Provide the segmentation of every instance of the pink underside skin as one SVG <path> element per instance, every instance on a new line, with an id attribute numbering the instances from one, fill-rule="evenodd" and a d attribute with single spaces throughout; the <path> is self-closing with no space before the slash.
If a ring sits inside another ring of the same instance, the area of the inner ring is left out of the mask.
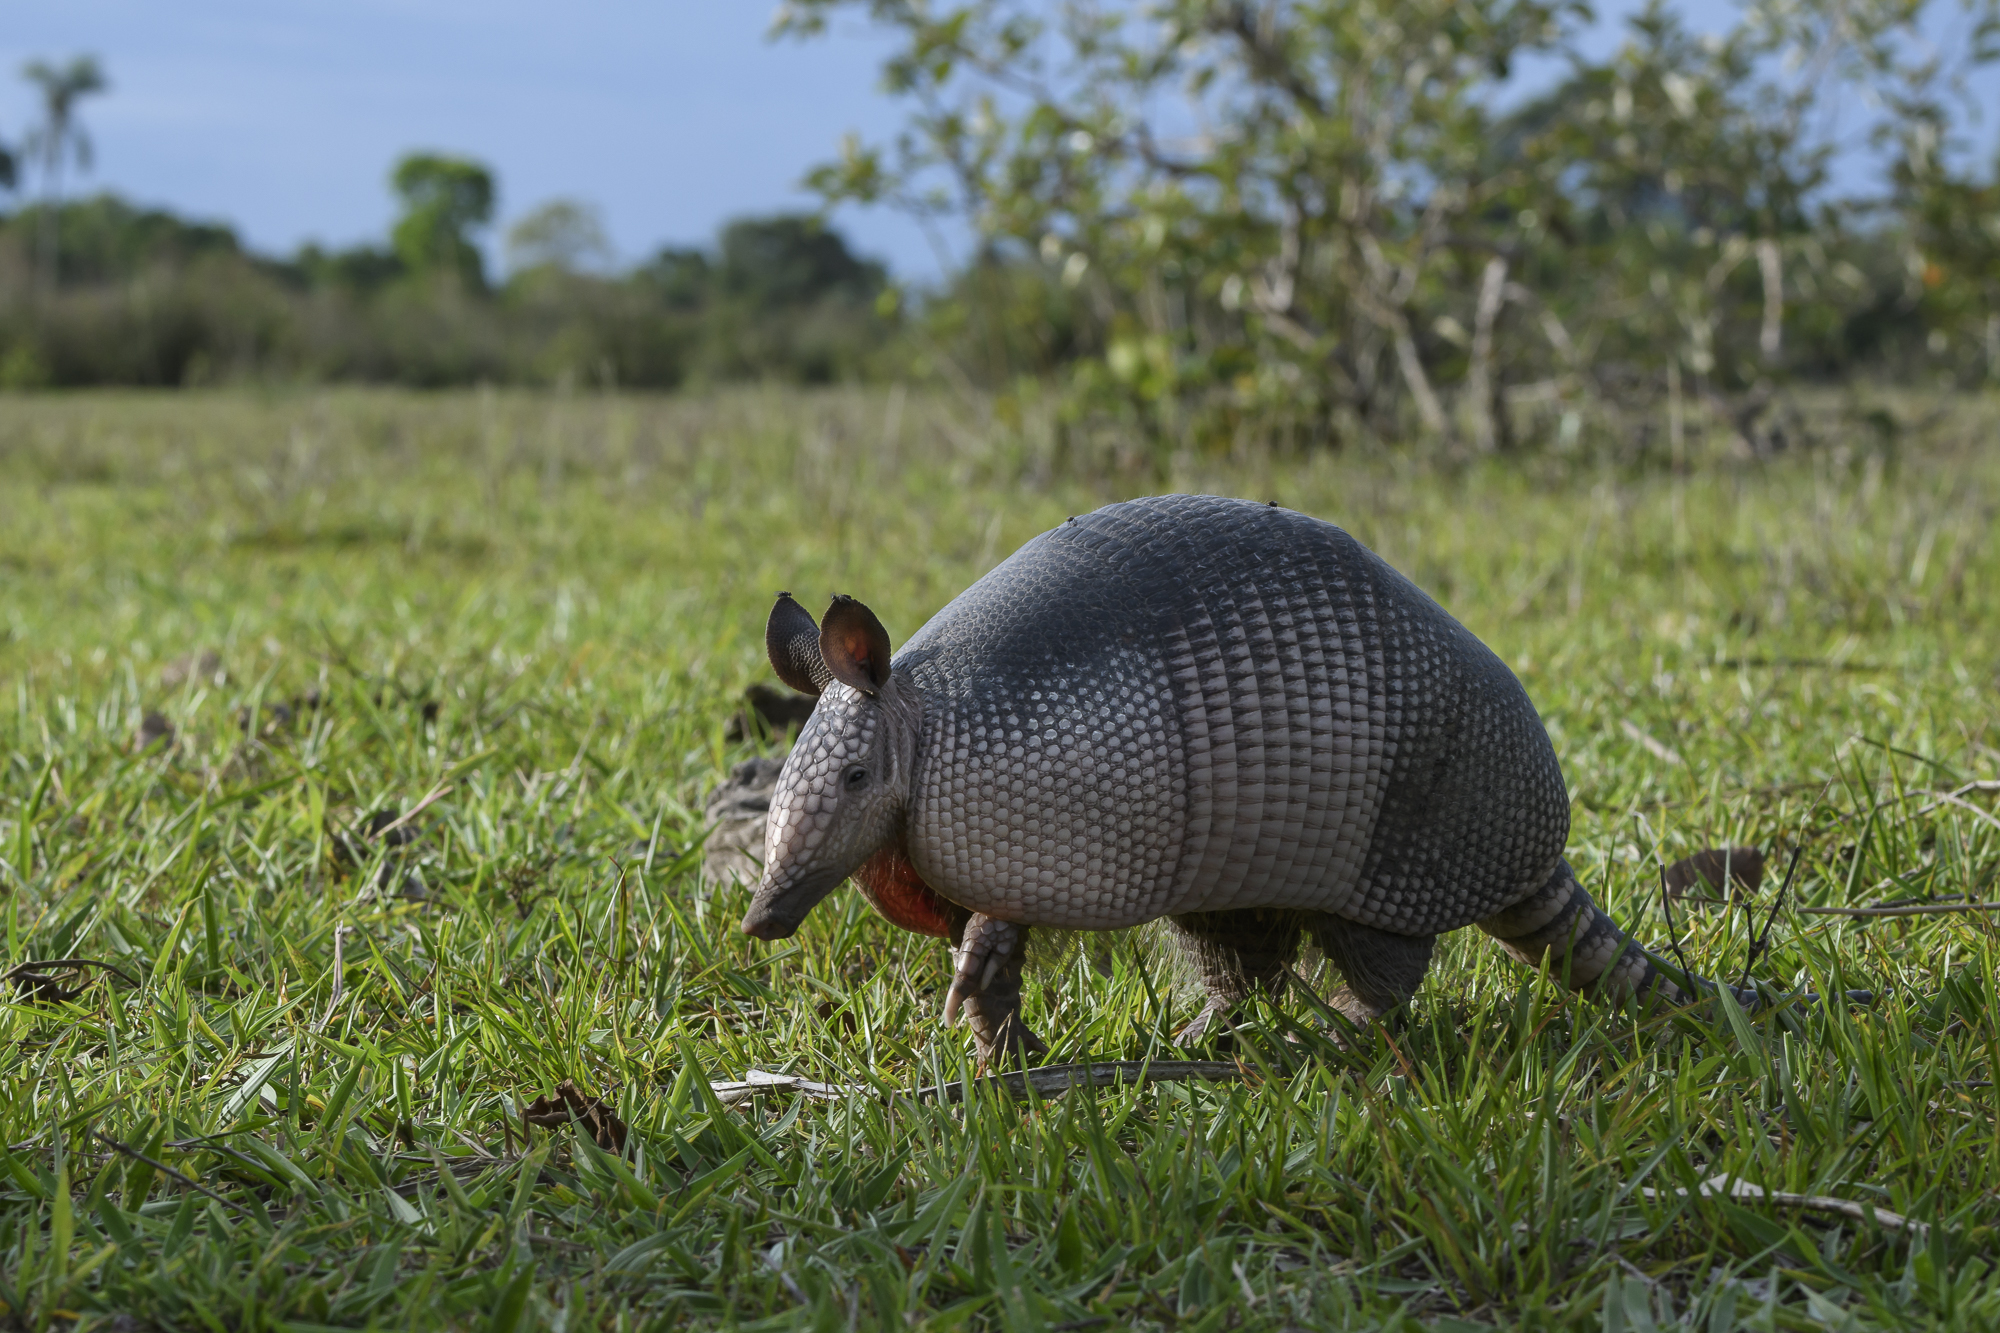
<path id="1" fill-rule="evenodd" d="M 951 936 L 951 927 L 944 902 L 921 878 L 901 847 L 892 845 L 876 853 L 854 873 L 853 879 L 876 910 L 890 922 L 913 932 L 942 938 Z"/>

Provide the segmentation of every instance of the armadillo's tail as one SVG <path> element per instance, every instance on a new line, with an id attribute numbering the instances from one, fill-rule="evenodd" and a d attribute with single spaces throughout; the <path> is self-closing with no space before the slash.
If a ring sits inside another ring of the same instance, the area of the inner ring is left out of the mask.
<path id="1" fill-rule="evenodd" d="M 1526 899 L 1478 923 L 1481 929 L 1494 936 L 1512 956 L 1535 968 L 1547 960 L 1551 973 L 1581 992 L 1615 998 L 1627 996 L 1679 1005 L 1726 988 L 1746 1010 L 1793 1000 L 1816 1004 L 1821 997 L 1811 992 L 1780 994 L 1721 983 L 1691 974 L 1651 954 L 1624 932 L 1589 896 L 1566 861 L 1561 861 L 1543 888 Z M 1873 1004 L 1876 992 L 1850 989 L 1841 996 L 1848 1004 Z"/>
<path id="2" fill-rule="evenodd" d="M 1624 932 L 1590 897 L 1565 859 L 1541 889 L 1520 902 L 1478 923 L 1481 929 L 1495 937 L 1512 956 L 1534 968 L 1547 961 L 1552 974 L 1580 992 L 1611 997 L 1633 996 L 1676 1004 L 1688 1001 L 1687 988 L 1704 984 L 1658 962 Z"/>

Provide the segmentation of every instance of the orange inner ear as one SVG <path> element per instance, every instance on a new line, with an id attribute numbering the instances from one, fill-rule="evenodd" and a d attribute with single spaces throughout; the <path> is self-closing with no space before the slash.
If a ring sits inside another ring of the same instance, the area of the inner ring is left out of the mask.
<path id="1" fill-rule="evenodd" d="M 840 651 L 873 680 L 879 680 L 882 674 L 871 658 L 870 637 L 863 626 L 853 626 L 837 632 Z"/>
<path id="2" fill-rule="evenodd" d="M 888 680 L 890 667 L 888 635 L 865 605 L 842 596 L 832 605 L 821 625 L 821 643 L 825 664 L 833 674 L 855 688 L 871 694 Z"/>

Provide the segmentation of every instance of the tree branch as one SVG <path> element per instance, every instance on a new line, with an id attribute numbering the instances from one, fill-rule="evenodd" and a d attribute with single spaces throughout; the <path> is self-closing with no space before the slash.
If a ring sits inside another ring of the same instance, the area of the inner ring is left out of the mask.
<path id="1" fill-rule="evenodd" d="M 1493 453 L 1498 446 L 1494 385 L 1491 374 L 1494 327 L 1503 302 L 1507 285 L 1508 260 L 1496 256 L 1488 260 L 1483 272 L 1476 309 L 1465 392 L 1473 418 L 1474 446 L 1482 453 Z"/>
<path id="2" fill-rule="evenodd" d="M 1293 101 L 1317 116 L 1326 114 L 1325 102 L 1300 74 L 1275 40 L 1275 34 L 1266 31 L 1248 4 L 1232 4 L 1212 25 L 1213 30 L 1235 36 L 1245 51 L 1250 72 L 1261 80 L 1284 91 Z"/>
<path id="3" fill-rule="evenodd" d="M 1390 333 L 1397 361 L 1425 431 L 1437 437 L 1449 436 L 1448 422 L 1422 364 L 1406 313 L 1401 307 L 1369 290 L 1370 284 L 1364 282 L 1356 288 L 1363 310 Z M 1376 284 L 1381 284 L 1393 271 L 1374 237 L 1363 231 L 1358 240 Z"/>

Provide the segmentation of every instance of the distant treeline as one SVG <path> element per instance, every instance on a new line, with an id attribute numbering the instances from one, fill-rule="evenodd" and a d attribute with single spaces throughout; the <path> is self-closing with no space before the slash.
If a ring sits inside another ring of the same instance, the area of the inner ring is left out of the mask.
<path id="1" fill-rule="evenodd" d="M 486 382 L 672 387 L 691 382 L 765 378 L 810 383 L 871 377 L 896 328 L 895 305 L 882 266 L 856 257 L 839 235 L 808 216 L 785 215 L 732 221 L 709 249 L 666 248 L 628 271 L 609 269 L 601 234 L 588 211 L 567 202 L 547 206 L 512 229 L 506 278 L 492 281 L 468 233 L 490 207 L 491 183 L 478 168 L 448 159 L 412 158 L 397 173 L 407 207 L 390 244 L 332 251 L 310 246 L 283 260 L 248 251 L 231 228 L 137 207 L 109 193 L 56 206 L 53 228 L 41 203 L 0 218 L 0 388 L 97 385 L 177 386 L 256 380 L 357 381 L 429 386 Z M 451 193 L 472 169 L 474 207 L 453 217 Z"/>
<path id="2" fill-rule="evenodd" d="M 1588 7 L 1561 0 L 1396 0 L 1388 6 L 1194 0 L 1154 9 L 972 0 L 944 8 L 801 0 L 783 7 L 780 30 L 808 38 L 861 10 L 894 38 L 883 81 L 909 108 L 901 133 L 879 146 L 853 141 L 808 180 L 829 209 L 855 203 L 895 207 L 979 239 L 957 273 L 937 289 L 905 294 L 813 215 L 732 222 L 709 249 L 670 249 L 620 270 L 590 209 L 558 200 L 519 220 L 504 237 L 504 278 L 489 274 L 479 239 L 492 221 L 496 183 L 478 162 L 416 153 L 391 173 L 399 217 L 383 244 L 279 259 L 248 253 L 228 229 L 135 209 L 110 196 L 62 204 L 59 153 L 38 160 L 41 203 L 0 219 L 0 385 L 179 384 L 265 379 L 673 386 L 722 380 L 931 379 L 983 394 L 1000 420 L 1048 425 L 1062 446 L 1164 456 L 1251 440 L 1433 439 L 1470 454 L 1583 441 L 1684 461 L 1703 438 L 1759 454 L 1802 438 L 1787 387 L 1867 382 L 1961 390 L 2000 384 L 2000 175 L 1978 96 L 2000 61 L 2000 1 L 1747 0 L 1726 32 L 1700 35 L 1667 0 L 1627 12 L 1619 49 L 1602 55 Z M 79 133 L 58 93 L 93 87 L 94 67 L 49 68 L 45 146 Z"/>

